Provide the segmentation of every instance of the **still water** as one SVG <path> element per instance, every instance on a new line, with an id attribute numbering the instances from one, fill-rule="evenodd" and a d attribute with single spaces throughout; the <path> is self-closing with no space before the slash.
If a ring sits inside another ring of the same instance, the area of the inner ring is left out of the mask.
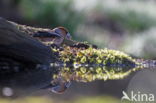
<path id="1" fill-rule="evenodd" d="M 45 66 L 39 66 L 35 68 L 37 69 L 27 69 L 17 70 L 9 72 L 1 72 L 0 79 L 0 93 L 1 97 L 10 98 L 16 98 L 22 96 L 28 96 L 33 94 L 34 93 L 39 93 L 41 96 L 42 92 L 46 93 L 45 92 L 53 94 L 63 94 L 61 95 L 67 94 L 70 96 L 74 95 L 78 93 L 84 95 L 88 93 L 87 95 L 91 93 L 100 95 L 101 94 L 107 94 L 115 96 L 119 98 L 123 97 L 122 96 L 122 91 L 126 91 L 129 95 L 133 90 L 133 92 L 140 93 L 151 93 L 155 95 L 156 95 L 156 68 L 154 67 L 147 68 L 139 67 L 124 67 L 124 68 L 112 66 L 108 67 L 102 66 L 93 66 L 91 67 L 87 66 L 73 67 L 55 66 L 48 68 L 42 68 Z"/>

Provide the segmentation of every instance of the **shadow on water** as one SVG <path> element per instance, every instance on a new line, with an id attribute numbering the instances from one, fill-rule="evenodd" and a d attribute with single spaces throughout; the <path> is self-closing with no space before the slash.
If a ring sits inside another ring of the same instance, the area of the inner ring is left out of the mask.
<path id="1" fill-rule="evenodd" d="M 17 71 L 13 73 L 9 73 L 9 72 L 1 74 L 0 79 L 0 84 L 1 96 L 12 96 L 13 93 L 13 96 L 17 96 L 21 95 L 26 94 L 24 95 L 29 94 L 34 91 L 38 90 L 50 84 L 50 83 L 52 79 L 52 74 L 55 72 L 51 70 L 53 69 L 49 69 L 43 70 L 45 69 L 37 68 L 39 69 L 27 70 Z"/>
<path id="2" fill-rule="evenodd" d="M 75 81 L 78 82 L 86 82 L 84 83 L 92 82 L 98 80 L 104 80 L 104 82 L 107 82 L 107 80 L 120 80 L 125 78 L 130 75 L 132 73 L 134 77 L 132 77 L 129 84 L 127 88 L 127 92 L 128 91 L 134 90 L 140 88 L 140 92 L 142 90 L 147 90 L 147 91 L 151 90 L 151 92 L 156 91 L 156 82 L 152 82 L 154 81 L 156 71 L 155 70 L 156 68 L 149 69 L 149 68 L 144 69 L 141 67 L 134 67 L 136 68 L 128 67 L 124 67 L 124 68 L 112 66 L 113 67 L 104 67 L 106 66 L 100 67 L 101 66 L 97 67 L 98 66 L 92 67 L 84 67 L 86 66 L 78 67 L 55 67 L 55 66 L 48 69 L 38 68 L 31 70 L 26 69 L 28 70 L 17 71 L 14 73 L 4 73 L 0 75 L 0 89 L 1 93 L 0 95 L 3 97 L 7 97 L 7 96 L 11 97 L 15 97 L 28 95 L 36 91 L 42 90 L 46 90 L 47 89 L 55 93 L 61 94 L 62 93 L 67 89 L 70 87 L 71 83 Z M 56 71 L 60 70 L 59 71 L 59 72 Z"/>

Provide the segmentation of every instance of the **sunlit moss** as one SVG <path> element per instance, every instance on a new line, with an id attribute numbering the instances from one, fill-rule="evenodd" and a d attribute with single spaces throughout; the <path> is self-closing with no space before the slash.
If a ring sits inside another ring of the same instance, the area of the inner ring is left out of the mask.
<path id="1" fill-rule="evenodd" d="M 74 48 L 66 46 L 63 51 L 59 51 L 58 49 L 59 55 L 60 60 L 64 62 L 64 63 L 77 64 L 85 64 L 94 65 L 99 64 L 97 65 L 111 66 L 115 65 L 116 66 L 133 66 L 133 67 L 137 64 L 138 64 L 135 59 L 132 58 L 128 55 L 122 52 L 115 50 L 111 50 L 106 48 L 104 49 L 93 49 L 95 48 L 82 49 Z M 54 52 L 56 52 L 56 49 L 53 49 Z"/>
<path id="2" fill-rule="evenodd" d="M 57 74 L 52 77 L 55 79 L 62 77 L 61 78 L 66 81 L 72 81 L 72 80 L 80 82 L 90 82 L 96 80 L 102 80 L 106 81 L 107 80 L 122 79 L 126 77 L 137 70 L 141 69 L 142 68 L 140 62 L 139 62 L 128 55 L 122 52 L 115 50 L 111 50 L 106 48 L 104 49 L 96 49 L 91 47 L 87 48 L 79 48 L 73 47 L 65 46 L 64 45 L 63 50 L 61 50 L 53 48 L 51 49 L 55 52 L 58 52 L 59 54 L 59 60 L 68 65 L 62 67 L 59 72 L 59 75 Z"/>

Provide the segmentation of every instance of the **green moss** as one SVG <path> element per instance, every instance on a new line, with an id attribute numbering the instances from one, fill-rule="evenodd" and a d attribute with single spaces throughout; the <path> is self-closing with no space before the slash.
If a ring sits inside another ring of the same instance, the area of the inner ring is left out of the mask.
<path id="1" fill-rule="evenodd" d="M 56 79 L 61 77 L 63 80 L 68 81 L 75 80 L 73 81 L 84 82 L 90 82 L 96 80 L 107 80 L 122 79 L 126 77 L 137 70 L 140 70 L 142 67 L 140 62 L 139 64 L 139 62 L 128 55 L 122 52 L 115 50 L 111 50 L 106 48 L 104 49 L 96 49 L 91 47 L 84 49 L 86 48 L 78 48 L 74 47 L 64 46 L 62 50 L 52 48 L 53 52 L 58 52 L 60 61 L 62 61 L 67 66 L 64 66 L 60 69 L 59 74 L 54 75 L 53 78 Z M 69 65 L 70 63 L 70 66 L 67 65 Z"/>
<path id="2" fill-rule="evenodd" d="M 60 51 L 58 50 L 60 58 L 60 60 L 64 62 L 65 63 L 70 64 L 68 63 L 73 64 L 84 64 L 95 65 L 112 66 L 112 65 L 121 66 L 125 65 L 128 66 L 134 66 L 138 63 L 135 61 L 136 60 L 132 58 L 128 55 L 122 52 L 115 50 L 111 50 L 106 48 L 104 49 L 97 49 L 91 48 L 85 49 L 81 49 L 69 47 L 68 46 L 63 48 L 65 49 L 62 51 Z M 54 50 L 52 51 L 58 51 L 56 50 L 52 49 Z"/>
<path id="3" fill-rule="evenodd" d="M 109 67 L 103 66 L 105 67 L 81 67 L 77 68 L 67 67 L 62 67 L 60 70 L 59 75 L 57 74 L 53 76 L 54 79 L 61 78 L 65 81 L 69 81 L 73 80 L 79 82 L 89 82 L 97 80 L 105 80 L 103 81 L 109 80 L 113 80 L 122 79 L 126 77 L 137 70 L 140 70 L 141 68 L 142 67 L 130 68 L 123 68 Z"/>

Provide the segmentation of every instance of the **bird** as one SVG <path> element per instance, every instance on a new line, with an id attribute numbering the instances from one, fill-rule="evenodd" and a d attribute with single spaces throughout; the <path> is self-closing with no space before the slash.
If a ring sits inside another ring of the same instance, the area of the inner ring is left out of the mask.
<path id="1" fill-rule="evenodd" d="M 71 84 L 71 82 L 65 82 L 63 83 L 59 83 L 59 84 L 55 86 L 50 89 L 53 93 L 60 94 L 64 93 L 70 86 Z"/>
<path id="2" fill-rule="evenodd" d="M 58 94 L 62 94 L 63 93 L 70 87 L 71 83 L 71 81 L 65 81 L 60 77 L 54 80 L 52 80 L 50 84 L 46 86 L 41 88 L 42 89 L 47 89 L 54 93 Z"/>
<path id="3" fill-rule="evenodd" d="M 62 44 L 68 45 L 69 46 L 74 44 L 77 43 L 76 41 L 72 40 L 71 34 L 69 32 L 66 28 L 61 26 L 57 27 L 53 28 L 55 29 L 47 28 L 41 28 L 35 27 L 24 25 L 18 24 L 13 22 L 9 22 L 12 24 L 21 32 L 22 32 L 36 39 L 37 40 L 38 40 L 44 44 L 50 46 L 48 45 L 52 46 L 50 45 L 54 46 L 55 45 L 59 47 L 63 45 Z"/>
<path id="4" fill-rule="evenodd" d="M 71 36 L 68 30 L 64 27 L 57 27 L 51 30 L 43 31 L 39 31 L 33 34 L 32 33 L 32 37 L 33 37 L 43 42 L 44 43 L 48 44 L 49 43 L 53 43 L 57 45 L 58 46 L 59 46 L 63 43 L 64 39 L 71 40 Z"/>

